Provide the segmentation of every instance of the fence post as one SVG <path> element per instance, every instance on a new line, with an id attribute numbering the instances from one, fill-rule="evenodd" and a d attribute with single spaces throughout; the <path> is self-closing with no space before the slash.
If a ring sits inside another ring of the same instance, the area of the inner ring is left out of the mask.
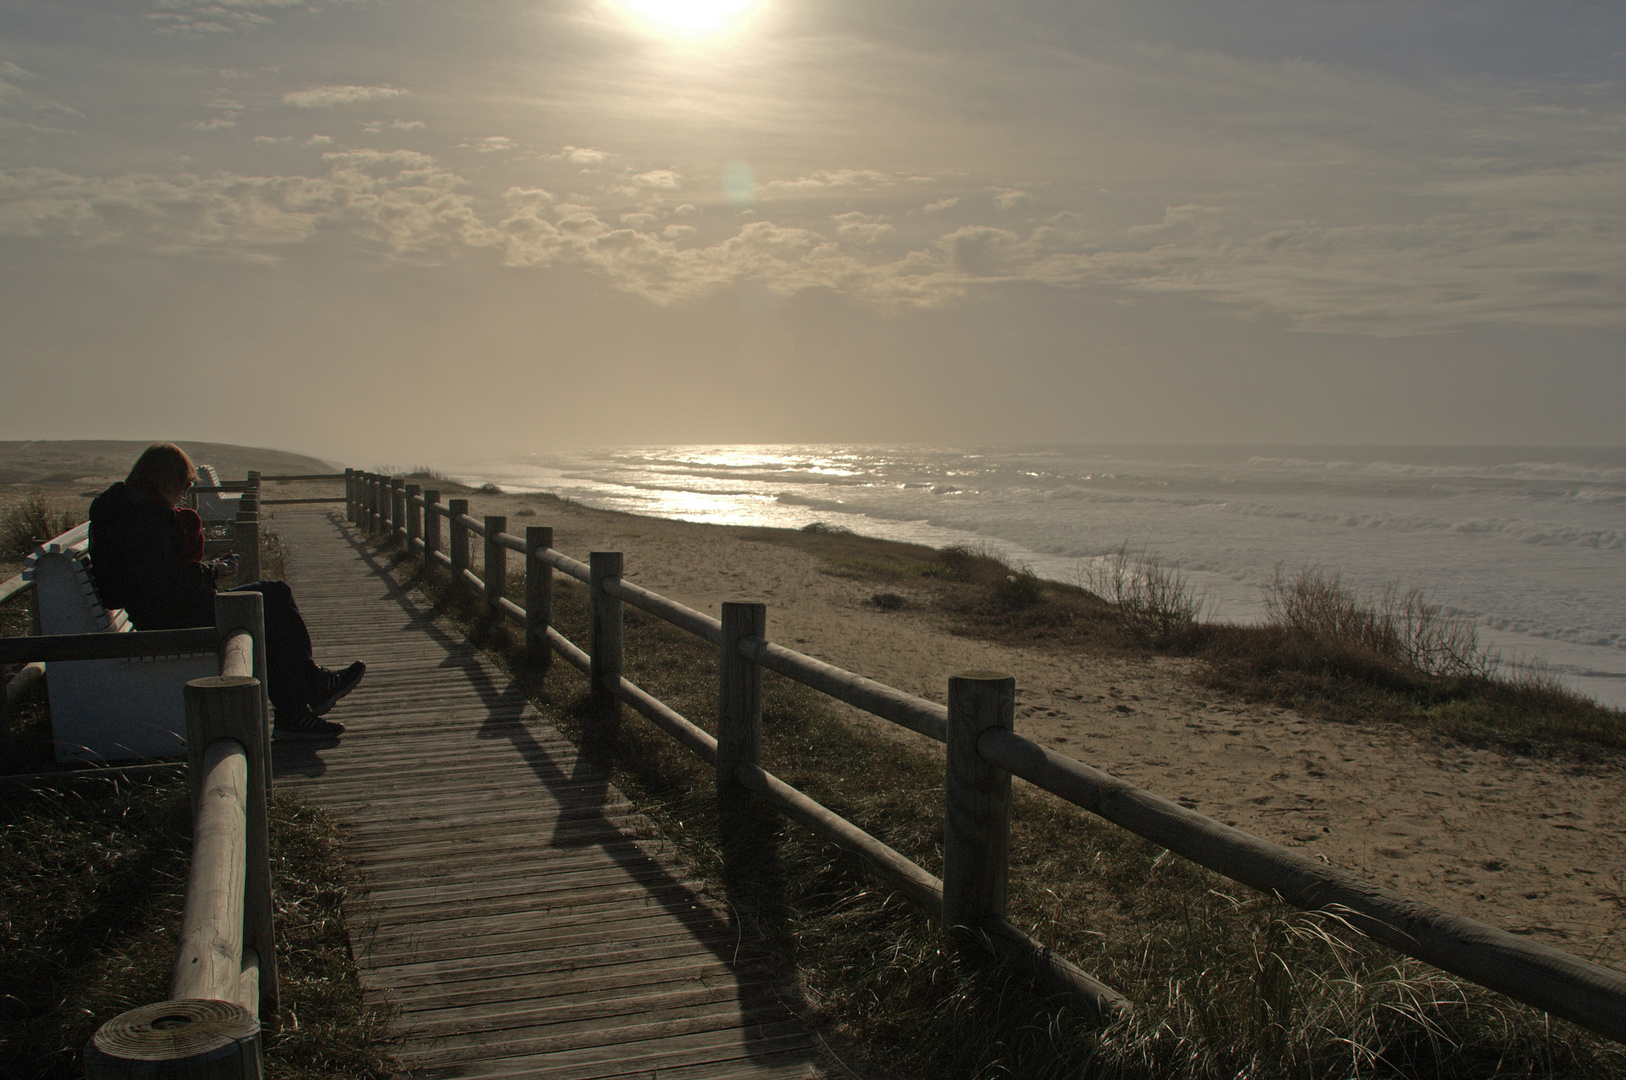
<path id="1" fill-rule="evenodd" d="M 540 557 L 542 552 L 552 547 L 553 528 L 545 526 L 527 526 L 525 538 L 525 611 L 524 630 L 527 662 L 544 672 L 551 666 L 552 650 L 545 633 L 552 622 L 552 567 Z"/>
<path id="2" fill-rule="evenodd" d="M 235 525 L 235 546 L 240 559 L 238 578 L 243 582 L 260 581 L 260 541 L 258 491 L 257 486 L 242 493 L 238 506 L 238 513 Z M 257 480 L 257 475 L 250 473 L 251 478 Z"/>
<path id="3" fill-rule="evenodd" d="M 207 1000 L 157 1002 L 133 1009 L 101 1025 L 83 1050 L 86 1080 L 125 1080 L 133 1076 L 160 1076 L 260 1080 L 264 1072 L 259 1024 L 246 1008 L 234 1002 Z M 184 1047 L 178 1054 L 173 1048 Z"/>
<path id="4" fill-rule="evenodd" d="M 440 549 L 441 526 L 441 516 L 439 512 L 440 492 L 433 490 L 423 492 L 424 504 L 423 535 L 425 564 L 434 561 L 433 556 Z"/>
<path id="5" fill-rule="evenodd" d="M 355 471 L 352 467 L 347 467 L 344 471 L 345 499 L 346 499 L 345 512 L 347 521 L 353 523 L 357 521 L 356 504 L 356 494 Z"/>
<path id="6" fill-rule="evenodd" d="M 223 638 L 240 629 L 247 629 L 253 638 L 252 676 L 258 683 L 256 708 L 249 720 L 251 730 L 227 737 L 239 738 L 247 750 L 249 770 L 245 888 L 244 946 L 257 952 L 259 963 L 260 1018 L 274 1026 L 280 994 L 274 940 L 273 909 L 269 859 L 267 804 L 273 788 L 266 643 L 263 614 L 264 598 L 259 592 L 227 592 L 216 596 L 216 625 Z M 188 743 L 189 761 L 197 743 L 192 739 L 190 707 L 188 713 Z"/>
<path id="7" fill-rule="evenodd" d="M 459 521 L 459 517 L 467 514 L 469 502 L 465 499 L 453 499 L 448 501 L 448 509 L 451 516 L 449 523 L 449 552 L 451 559 L 451 570 L 454 584 L 461 584 L 463 580 L 463 572 L 469 568 L 469 535 L 467 526 Z"/>
<path id="8" fill-rule="evenodd" d="M 716 780 L 720 798 L 740 790 L 734 775 L 737 764 L 757 764 L 760 757 L 762 696 L 762 669 L 740 654 L 740 641 L 745 637 L 765 637 L 766 604 L 757 602 L 724 602 L 722 606 L 722 640 L 719 657 L 719 716 L 718 720 Z"/>
<path id="9" fill-rule="evenodd" d="M 381 474 L 371 474 L 369 526 L 369 532 L 376 533 L 384 527 L 387 515 L 384 500 L 384 495 L 386 488 L 386 478 Z"/>
<path id="10" fill-rule="evenodd" d="M 410 554 L 421 541 L 423 513 L 422 508 L 417 501 L 421 495 L 421 486 L 416 484 L 407 484 L 405 488 L 407 549 Z"/>
<path id="11" fill-rule="evenodd" d="M 405 484 L 404 478 L 397 477 L 390 480 L 390 507 L 391 515 L 390 538 L 392 542 L 405 531 L 406 525 L 405 500 L 404 488 Z"/>
<path id="12" fill-rule="evenodd" d="M 1013 729 L 1016 684 L 1011 676 L 991 671 L 968 671 L 949 678 L 943 890 L 944 931 L 952 943 L 963 945 L 976 937 L 987 919 L 1005 916 L 1008 874 L 1010 773 L 982 761 L 976 746 L 983 731 L 993 728 Z"/>
<path id="13" fill-rule="evenodd" d="M 608 579 L 618 579 L 622 576 L 623 556 L 621 552 L 591 552 L 589 602 L 590 680 L 592 697 L 614 718 L 619 716 L 619 700 L 614 691 L 622 671 L 623 614 L 621 601 L 606 591 L 605 584 Z"/>
<path id="14" fill-rule="evenodd" d="M 495 618 L 500 617 L 503 610 L 500 603 L 506 593 L 507 549 L 499 543 L 497 537 L 506 531 L 506 515 L 485 515 L 484 520 L 485 531 L 483 559 L 483 571 L 485 586 L 485 605 L 488 616 Z"/>

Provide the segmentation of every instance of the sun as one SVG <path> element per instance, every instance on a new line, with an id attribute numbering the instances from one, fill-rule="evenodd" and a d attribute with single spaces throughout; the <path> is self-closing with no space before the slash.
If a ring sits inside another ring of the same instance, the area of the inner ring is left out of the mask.
<path id="1" fill-rule="evenodd" d="M 653 28 L 670 35 L 688 37 L 705 37 L 718 34 L 730 28 L 762 0 L 619 0 L 619 4 Z"/>

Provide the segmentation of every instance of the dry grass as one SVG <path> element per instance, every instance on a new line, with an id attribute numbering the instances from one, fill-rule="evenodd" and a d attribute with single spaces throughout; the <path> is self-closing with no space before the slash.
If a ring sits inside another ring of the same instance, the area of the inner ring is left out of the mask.
<path id="1" fill-rule="evenodd" d="M 21 560 L 30 554 L 37 546 L 74 527 L 84 520 L 83 513 L 76 507 L 65 507 L 38 492 L 29 495 L 6 510 L 0 520 L 0 557 Z"/>
<path id="2" fill-rule="evenodd" d="M 191 843 L 189 806 L 182 778 L 156 782 L 86 781 L 60 792 L 15 794 L 0 798 L 0 1000 L 0 1074 L 15 1080 L 65 1080 L 83 1075 L 81 1049 L 99 1024 L 132 1007 L 164 999 L 173 962 Z M 275 911 L 283 1008 L 280 1033 L 266 1039 L 267 1075 L 307 1080 L 323 1077 L 382 1078 L 397 1075 L 381 1015 L 364 1000 L 350 959 L 341 903 L 353 875 L 340 857 L 336 825 L 319 812 L 279 795 L 270 808 Z"/>

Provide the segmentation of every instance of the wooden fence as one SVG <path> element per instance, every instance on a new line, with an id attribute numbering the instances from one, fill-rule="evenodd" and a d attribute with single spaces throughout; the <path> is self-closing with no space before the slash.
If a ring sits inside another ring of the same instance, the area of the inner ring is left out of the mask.
<path id="1" fill-rule="evenodd" d="M 272 784 L 266 684 L 262 596 L 254 591 L 216 596 L 216 626 L 174 630 L 0 638 L 0 663 L 55 662 L 218 650 L 221 675 L 190 681 L 184 689 L 194 839 L 182 923 L 167 1001 L 135 1008 L 101 1025 L 84 1050 L 88 1080 L 139 1075 L 229 1076 L 250 1080 L 260 1078 L 260 1017 L 276 1017 L 277 975 L 273 933 L 266 802 Z"/>
<path id="2" fill-rule="evenodd" d="M 624 701 L 716 769 L 719 792 L 750 791 L 824 839 L 864 858 L 881 877 L 934 918 L 958 945 L 970 938 L 1010 952 L 1041 976 L 1059 982 L 1104 1015 L 1129 1007 L 1120 995 L 1033 941 L 1005 919 L 1010 781 L 1014 775 L 1206 867 L 1303 909 L 1335 911 L 1360 932 L 1397 950 L 1620 1042 L 1626 1042 L 1626 974 L 1412 899 L 1197 813 L 1014 734 L 1015 680 L 998 673 L 970 672 L 950 678 L 947 708 L 835 667 L 765 639 L 765 604 L 724 603 L 720 621 L 622 580 L 622 553 L 594 552 L 586 565 L 552 549 L 552 528 L 530 525 L 522 537 L 507 533 L 505 516 L 470 517 L 466 499 L 440 500 L 440 494 L 396 477 L 357 472 L 347 481 L 347 516 L 362 527 L 396 538 L 483 594 L 488 613 L 520 622 L 529 659 L 544 668 L 555 653 L 589 676 L 592 693 L 610 708 Z M 946 745 L 944 877 L 936 876 L 760 767 L 762 670 L 767 669 Z M 622 677 L 622 604 L 629 604 L 711 643 L 719 650 L 719 714 L 715 737 Z M 551 626 L 553 570 L 589 586 L 589 642 L 584 651 Z M 524 557 L 524 606 L 506 596 L 508 551 Z M 471 536 L 484 542 L 482 572 L 471 567 Z"/>

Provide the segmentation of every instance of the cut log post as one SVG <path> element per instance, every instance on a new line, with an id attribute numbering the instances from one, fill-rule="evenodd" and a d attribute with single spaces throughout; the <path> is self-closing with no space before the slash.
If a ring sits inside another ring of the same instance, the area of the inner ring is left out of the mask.
<path id="1" fill-rule="evenodd" d="M 408 552 L 415 550 L 421 543 L 423 513 L 419 500 L 421 496 L 421 485 L 408 483 L 405 487 L 406 513 L 406 539 Z"/>
<path id="2" fill-rule="evenodd" d="M 354 524 L 357 520 L 356 501 L 356 478 L 355 469 L 347 467 L 344 472 L 345 500 L 345 512 L 347 521 Z"/>
<path id="3" fill-rule="evenodd" d="M 441 534 L 440 491 L 430 490 L 423 493 L 425 514 L 423 525 L 424 554 L 426 563 L 433 561 L 433 557 L 441 548 Z"/>
<path id="4" fill-rule="evenodd" d="M 506 515 L 486 515 L 483 520 L 484 528 L 483 574 L 485 589 L 485 607 L 487 615 L 493 619 L 500 618 L 502 614 L 501 602 L 506 593 L 507 559 L 507 550 L 497 538 L 506 531 Z"/>
<path id="5" fill-rule="evenodd" d="M 619 716 L 619 703 L 615 693 L 622 672 L 623 622 L 622 600 L 608 593 L 605 587 L 606 580 L 619 580 L 622 574 L 623 558 L 622 552 L 591 552 L 589 591 L 590 617 L 589 633 L 590 653 L 590 679 L 592 696 L 612 721 Z"/>
<path id="6" fill-rule="evenodd" d="M 448 502 L 449 518 L 449 552 L 451 560 L 451 568 L 454 585 L 461 585 L 464 579 L 463 574 L 470 567 L 469 550 L 469 534 L 467 526 L 461 522 L 460 518 L 468 513 L 468 501 L 464 499 L 453 499 Z"/>
<path id="7" fill-rule="evenodd" d="M 944 928 L 949 940 L 962 948 L 980 938 L 988 921 L 1005 917 L 1008 877 L 1010 773 L 981 760 L 976 743 L 983 731 L 990 728 L 1013 729 L 1015 690 L 1013 677 L 998 672 L 972 671 L 950 677 L 948 708 L 949 712 L 945 783 L 944 888 L 943 906 Z"/>
<path id="8" fill-rule="evenodd" d="M 129 1080 L 138 1076 L 171 1080 L 259 1080 L 264 1075 L 259 1024 L 248 1010 L 233 1001 L 191 1000 L 154 1003 L 128 1011 L 100 1026 L 84 1049 L 86 1080 Z"/>
<path id="9" fill-rule="evenodd" d="M 719 653 L 719 714 L 717 732 L 716 780 L 720 798 L 728 798 L 742 790 L 734 772 L 738 765 L 758 765 L 760 760 L 762 703 L 762 668 L 742 655 L 739 645 L 742 639 L 748 637 L 763 638 L 766 625 L 766 604 L 751 602 L 724 602 L 722 606 L 722 641 Z"/>
<path id="10" fill-rule="evenodd" d="M 553 528 L 545 526 L 527 526 L 525 539 L 526 579 L 524 632 L 527 662 L 544 672 L 550 667 L 553 653 L 547 639 L 547 629 L 552 623 L 552 568 L 542 557 L 542 553 L 553 546 Z"/>

